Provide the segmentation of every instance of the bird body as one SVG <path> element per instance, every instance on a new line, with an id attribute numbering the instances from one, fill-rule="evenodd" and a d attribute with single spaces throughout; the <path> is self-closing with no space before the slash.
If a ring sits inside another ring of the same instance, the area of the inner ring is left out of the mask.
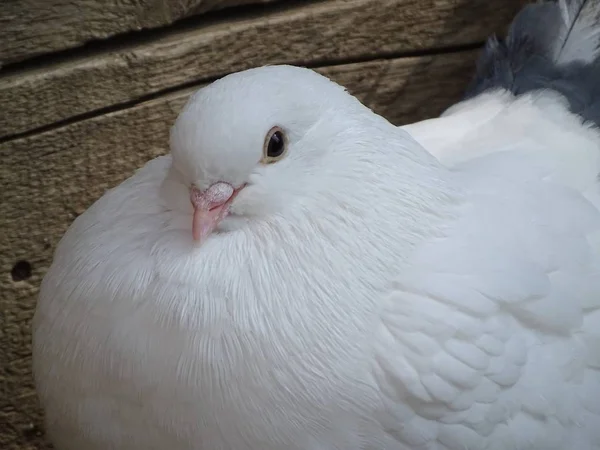
<path id="1" fill-rule="evenodd" d="M 332 82 L 310 70 L 286 66 L 271 66 L 232 74 L 195 93 L 172 127 L 170 154 L 151 161 L 123 183 L 109 191 L 74 222 L 61 241 L 42 286 L 34 324 L 34 371 L 50 437 L 59 450 L 157 449 L 190 450 L 464 450 L 591 450 L 600 448 L 600 134 L 594 122 L 594 101 L 578 103 L 555 89 L 515 91 L 479 73 L 469 96 L 439 118 L 396 128 Z M 553 6 L 571 12 L 574 1 Z M 581 71 L 591 65 L 579 51 Z"/>

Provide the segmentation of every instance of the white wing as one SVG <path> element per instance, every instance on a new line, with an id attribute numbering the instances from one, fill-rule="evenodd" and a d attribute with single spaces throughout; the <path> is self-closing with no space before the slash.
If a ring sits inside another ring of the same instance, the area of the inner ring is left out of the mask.
<path id="1" fill-rule="evenodd" d="M 435 149 L 465 187 L 467 202 L 462 215 L 439 238 L 416 250 L 409 270 L 396 280 L 381 316 L 374 373 L 388 408 L 378 418 L 395 438 L 411 449 L 469 449 L 482 450 L 541 449 L 600 449 L 600 195 L 596 176 L 600 170 L 600 141 L 596 132 L 585 129 L 551 95 L 539 94 L 515 102 L 491 97 L 478 101 L 482 111 L 464 109 L 437 121 L 447 127 L 436 135 L 433 123 L 427 125 L 431 133 L 428 138 L 423 124 L 417 139 Z"/>
<path id="2" fill-rule="evenodd" d="M 454 167 L 470 159 L 505 150 L 518 151 L 538 158 L 535 164 L 543 164 L 551 177 L 580 191 L 586 191 L 595 186 L 600 165 L 600 145 L 597 131 L 590 126 L 583 126 L 580 118 L 568 112 L 566 100 L 554 91 L 539 91 L 516 97 L 502 89 L 483 94 L 470 100 L 459 103 L 450 108 L 439 118 L 427 120 L 402 127 L 447 167 Z M 515 162 L 517 171 L 523 165 Z"/>

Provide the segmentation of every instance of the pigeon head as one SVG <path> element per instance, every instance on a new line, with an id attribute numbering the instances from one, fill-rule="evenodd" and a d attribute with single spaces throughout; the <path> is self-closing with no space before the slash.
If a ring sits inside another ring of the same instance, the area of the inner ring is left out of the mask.
<path id="1" fill-rule="evenodd" d="M 231 74 L 197 91 L 189 100 L 172 127 L 170 142 L 173 161 L 170 180 L 178 184 L 176 203 L 184 201 L 193 209 L 193 238 L 201 242 L 216 229 L 233 229 L 248 221 L 279 212 L 293 199 L 300 200 L 307 197 L 319 185 L 314 178 L 336 147 L 331 143 L 342 124 L 339 116 L 350 117 L 353 111 L 367 110 L 341 86 L 311 70 L 292 66 L 268 66 Z M 334 113 L 341 108 L 345 111 L 343 115 Z"/>

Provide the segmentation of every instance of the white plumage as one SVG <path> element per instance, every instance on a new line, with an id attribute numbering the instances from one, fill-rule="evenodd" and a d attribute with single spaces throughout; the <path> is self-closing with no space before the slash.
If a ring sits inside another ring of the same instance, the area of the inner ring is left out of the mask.
<path id="1" fill-rule="evenodd" d="M 458 104 L 440 118 L 397 129 L 333 83 L 309 70 L 285 66 L 272 66 L 229 75 L 193 95 L 172 130 L 171 154 L 153 160 L 122 184 L 108 192 L 75 221 L 58 246 L 53 264 L 44 278 L 34 325 L 34 367 L 40 399 L 46 411 L 48 433 L 59 450 L 281 450 L 591 450 L 600 448 L 600 186 L 600 132 L 568 111 L 564 100 L 553 92 L 536 91 L 517 97 L 505 91 L 493 91 Z M 202 244 L 192 241 L 190 187 L 202 191 L 220 181 L 240 189 L 215 231 Z M 262 165 L 264 139 L 275 125 L 285 132 L 287 151 L 278 162 Z"/>

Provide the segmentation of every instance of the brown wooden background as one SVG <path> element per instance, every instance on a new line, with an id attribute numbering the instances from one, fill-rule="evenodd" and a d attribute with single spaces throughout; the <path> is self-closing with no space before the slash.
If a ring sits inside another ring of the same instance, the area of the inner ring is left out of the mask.
<path id="1" fill-rule="evenodd" d="M 30 324 L 40 280 L 50 262 L 56 242 L 74 218 L 103 193 L 149 159 L 167 151 L 167 131 L 190 92 L 226 73 L 268 63 L 290 63 L 312 67 L 342 83 L 373 109 L 399 124 L 434 116 L 459 98 L 471 75 L 477 49 L 489 34 L 503 30 L 524 0 L 82 0 L 0 0 L 0 449 L 46 449 L 30 371 Z"/>

